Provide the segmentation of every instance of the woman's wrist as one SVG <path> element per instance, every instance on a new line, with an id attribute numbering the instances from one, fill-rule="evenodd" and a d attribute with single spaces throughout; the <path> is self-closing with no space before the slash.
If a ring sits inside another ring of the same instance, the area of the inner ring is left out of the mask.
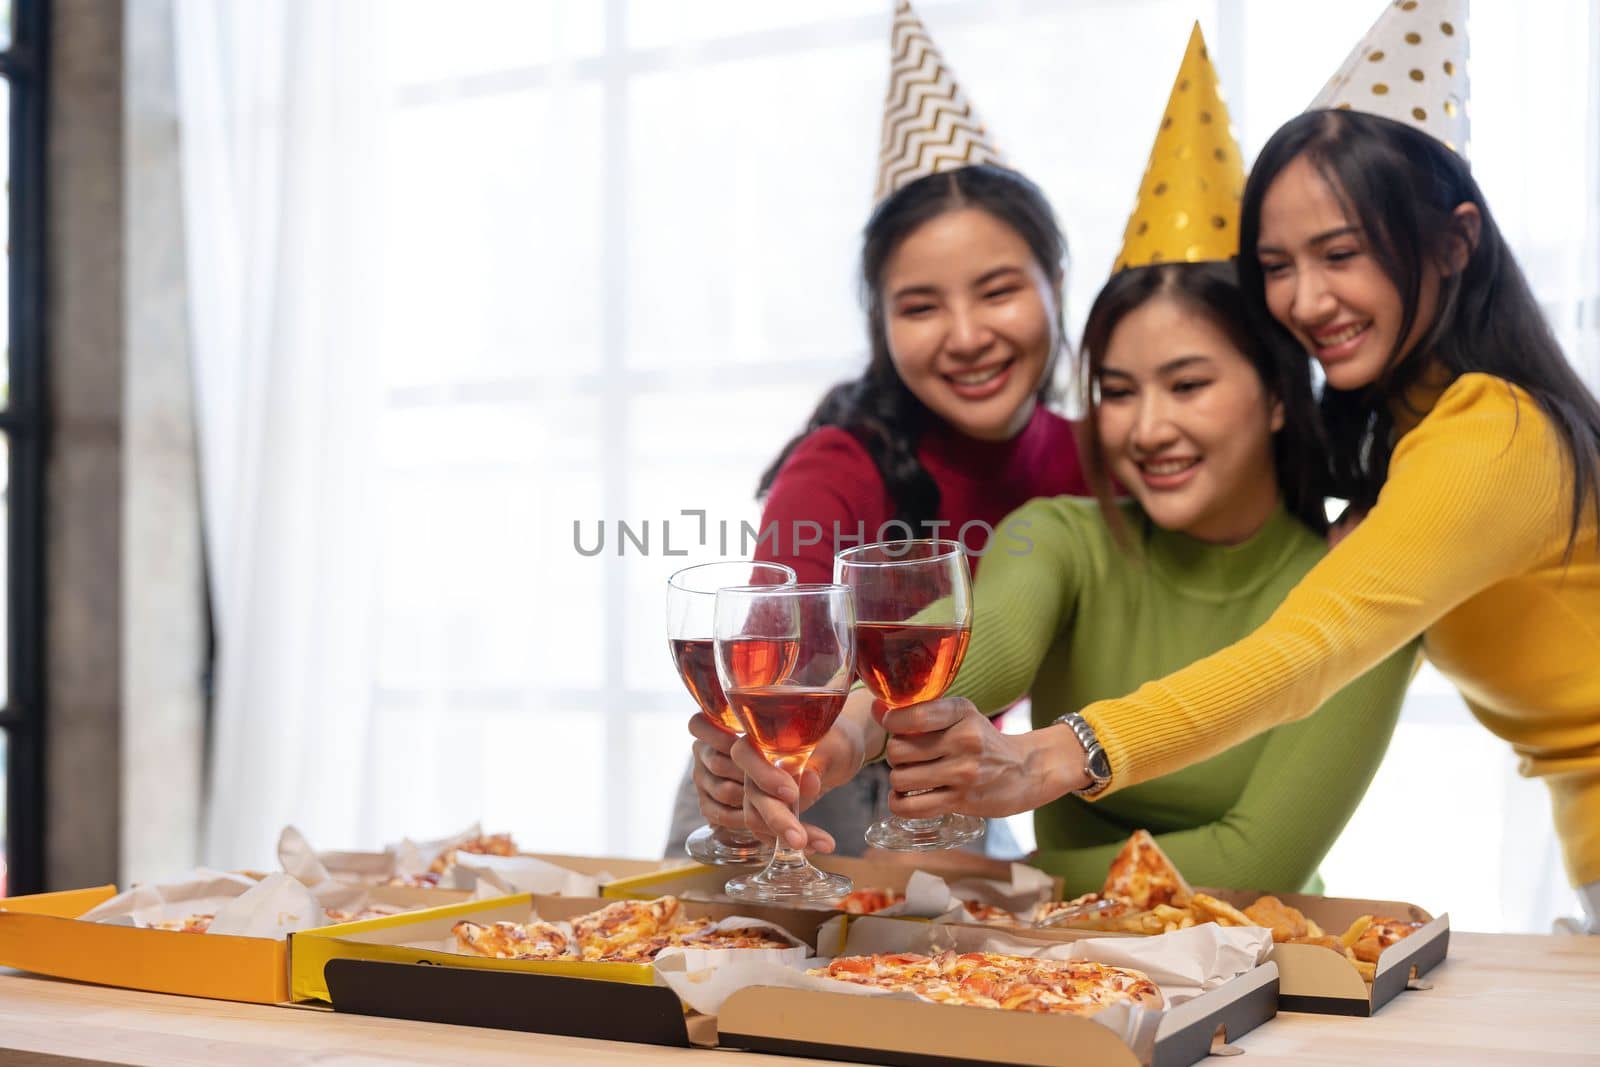
<path id="1" fill-rule="evenodd" d="M 1033 782 L 1037 800 L 1031 807 L 1037 808 L 1094 784 L 1086 768 L 1087 756 L 1075 733 L 1064 724 L 1054 724 L 1028 733 L 1031 744 L 1028 760 L 1028 779 Z"/>

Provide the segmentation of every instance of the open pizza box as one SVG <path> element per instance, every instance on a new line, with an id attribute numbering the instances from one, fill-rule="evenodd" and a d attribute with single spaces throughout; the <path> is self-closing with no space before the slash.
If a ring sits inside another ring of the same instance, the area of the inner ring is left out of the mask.
<path id="1" fill-rule="evenodd" d="M 1425 923 L 1412 934 L 1382 950 L 1377 960 L 1375 980 L 1369 985 L 1343 955 L 1318 946 L 1303 944 L 1275 944 L 1270 957 L 1278 966 L 1281 1010 L 1364 1017 L 1371 1016 L 1404 990 L 1432 988 L 1419 978 L 1446 958 L 1450 931 L 1448 914 L 1435 917 L 1415 904 L 1393 901 L 1283 893 L 1276 894 L 1282 902 L 1299 910 L 1325 930 L 1338 934 L 1363 915 L 1375 915 Z M 1257 890 L 1199 889 L 1242 910 L 1266 894 Z"/>
<path id="2" fill-rule="evenodd" d="M 669 958 L 656 964 L 665 981 L 682 990 L 697 984 L 719 982 L 731 989 L 712 1015 L 690 1014 L 691 1033 L 704 1034 L 713 1026 L 719 1047 L 862 1062 L 926 1066 L 949 1063 L 1012 1065 L 1111 1065 L 1115 1067 L 1182 1067 L 1203 1058 L 1272 1017 L 1277 1011 L 1277 970 L 1270 962 L 1256 963 L 1255 951 L 1265 951 L 1266 931 L 1235 931 L 1225 936 L 1253 934 L 1257 944 L 1242 961 L 1233 945 L 1234 963 L 1224 973 L 1234 976 L 1159 1012 L 1106 1008 L 1112 1019 L 939 1004 L 898 996 L 852 995 L 853 990 L 829 991 L 736 978 L 728 967 L 715 978 L 690 973 L 685 960 Z M 953 948 L 957 951 L 1003 950 L 1047 951 L 1066 943 L 1101 939 L 1079 932 L 1004 930 L 872 916 L 836 916 L 817 935 L 825 956 Z M 1169 937 L 1168 958 L 1197 950 Z"/>
<path id="3" fill-rule="evenodd" d="M 287 1002 L 291 934 L 288 938 L 234 936 L 217 933 L 189 933 L 92 921 L 80 918 L 119 894 L 116 885 L 0 899 L 0 965 L 39 974 L 102 985 L 223 1000 L 271 1004 Z M 415 909 L 466 899 L 465 892 L 377 886 L 368 892 L 371 903 Z"/>
<path id="4" fill-rule="evenodd" d="M 1361 916 L 1375 915 L 1425 924 L 1409 936 L 1385 948 L 1378 957 L 1374 981 L 1369 984 L 1343 954 L 1312 944 L 1275 943 L 1269 956 L 1280 972 L 1279 1003 L 1280 1010 L 1363 1017 L 1372 1015 L 1405 989 L 1431 989 L 1420 977 L 1446 958 L 1449 939 L 1449 915 L 1433 916 L 1418 906 L 1404 902 L 1273 892 L 1281 902 L 1295 908 L 1329 932 L 1337 936 Z M 1195 887 L 1195 892 L 1210 895 L 1242 911 L 1269 893 L 1262 891 Z M 1076 929 L 1067 924 L 1037 930 L 1042 937 L 1063 934 L 1078 936 L 1137 937 L 1137 933 L 1123 931 Z"/>
<path id="5" fill-rule="evenodd" d="M 296 935 L 291 961 L 291 996 L 296 1001 L 329 1001 L 336 1010 L 371 1015 L 585 1037 L 685 1046 L 690 1042 L 683 1008 L 675 993 L 658 985 L 652 963 L 497 959 L 466 954 L 452 949 L 452 927 L 464 918 L 485 925 L 498 921 L 567 920 L 615 903 L 607 899 L 518 894 Z M 686 918 L 748 918 L 776 925 L 804 944 L 797 956 L 810 956 L 827 913 L 806 913 L 753 905 L 683 901 L 682 912 Z"/>
<path id="6" fill-rule="evenodd" d="M 1063 882 L 1027 866 L 961 853 L 957 854 L 919 854 L 911 861 L 816 855 L 809 857 L 818 868 L 849 877 L 857 889 L 882 889 L 904 894 L 913 884 L 932 886 L 929 875 L 937 876 L 949 890 L 940 894 L 948 902 L 949 892 L 999 906 L 1027 908 L 1037 901 L 1059 899 Z M 726 882 L 738 869 L 696 865 L 620 880 L 609 883 L 602 892 L 605 897 L 645 899 L 671 893 L 683 900 L 728 901 L 723 891 Z M 913 892 L 912 912 L 932 917 L 944 909 L 926 908 L 917 912 L 917 893 Z M 793 909 L 837 913 L 837 908 L 802 904 Z"/>
<path id="7" fill-rule="evenodd" d="M 439 888 L 472 889 L 480 876 L 490 875 L 508 892 L 538 892 L 588 896 L 597 894 L 613 880 L 642 876 L 691 865 L 689 860 L 648 860 L 526 852 L 508 856 L 478 854 L 465 850 L 454 852 L 457 845 L 481 836 L 477 823 L 455 835 L 430 842 L 405 841 L 382 851 L 318 851 L 293 827 L 285 827 L 279 838 L 278 853 L 282 869 L 310 885 L 329 879 L 361 885 L 383 885 L 396 875 L 425 871 L 440 852 L 451 851 L 461 872 L 448 871 Z"/>

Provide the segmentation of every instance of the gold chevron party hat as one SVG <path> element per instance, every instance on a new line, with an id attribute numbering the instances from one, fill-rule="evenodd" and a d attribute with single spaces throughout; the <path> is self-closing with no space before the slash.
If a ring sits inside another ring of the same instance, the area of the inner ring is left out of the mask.
<path id="1" fill-rule="evenodd" d="M 1354 109 L 1417 126 L 1466 158 L 1469 146 L 1467 0 L 1392 0 L 1308 109 Z"/>
<path id="2" fill-rule="evenodd" d="M 884 109 L 883 132 L 875 202 L 879 202 L 918 178 L 974 164 L 1004 162 L 926 30 L 907 0 L 897 0 L 891 35 L 892 58 L 889 85 Z"/>
<path id="3" fill-rule="evenodd" d="M 1113 272 L 1163 262 L 1229 260 L 1238 252 L 1240 200 L 1245 178 L 1242 160 L 1216 74 L 1197 22 L 1193 29 L 1158 132 Z"/>

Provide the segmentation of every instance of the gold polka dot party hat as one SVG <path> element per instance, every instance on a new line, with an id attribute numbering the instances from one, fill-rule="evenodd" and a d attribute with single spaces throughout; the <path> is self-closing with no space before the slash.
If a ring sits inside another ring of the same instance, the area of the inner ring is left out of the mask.
<path id="1" fill-rule="evenodd" d="M 1005 165 L 1002 157 L 908 0 L 897 0 L 891 33 L 891 70 L 884 110 L 882 140 L 875 202 L 879 202 L 920 177 L 982 163 Z"/>
<path id="2" fill-rule="evenodd" d="M 1354 109 L 1417 126 L 1466 158 L 1469 149 L 1467 0 L 1390 0 L 1384 11 L 1307 109 Z"/>
<path id="3" fill-rule="evenodd" d="M 1245 179 L 1243 163 L 1217 77 L 1199 26 L 1196 22 L 1163 116 L 1113 272 L 1164 262 L 1230 260 L 1238 250 L 1240 201 Z"/>

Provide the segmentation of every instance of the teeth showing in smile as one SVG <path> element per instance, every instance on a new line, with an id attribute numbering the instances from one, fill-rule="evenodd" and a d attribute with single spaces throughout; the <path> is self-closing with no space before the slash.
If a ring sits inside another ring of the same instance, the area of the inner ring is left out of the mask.
<path id="1" fill-rule="evenodd" d="M 992 380 L 1005 370 L 1009 364 L 1001 364 L 987 369 L 960 375 L 949 375 L 950 379 L 958 385 L 967 386 L 981 385 Z"/>
<path id="2" fill-rule="evenodd" d="M 1159 476 L 1171 475 L 1183 472 L 1199 462 L 1198 458 L 1176 459 L 1155 462 L 1145 462 L 1140 464 L 1141 469 L 1147 473 Z"/>
<path id="3" fill-rule="evenodd" d="M 1367 327 L 1366 323 L 1351 325 L 1334 334 L 1319 336 L 1317 340 L 1319 347 L 1327 348 L 1342 344 L 1354 338 L 1364 331 Z"/>

